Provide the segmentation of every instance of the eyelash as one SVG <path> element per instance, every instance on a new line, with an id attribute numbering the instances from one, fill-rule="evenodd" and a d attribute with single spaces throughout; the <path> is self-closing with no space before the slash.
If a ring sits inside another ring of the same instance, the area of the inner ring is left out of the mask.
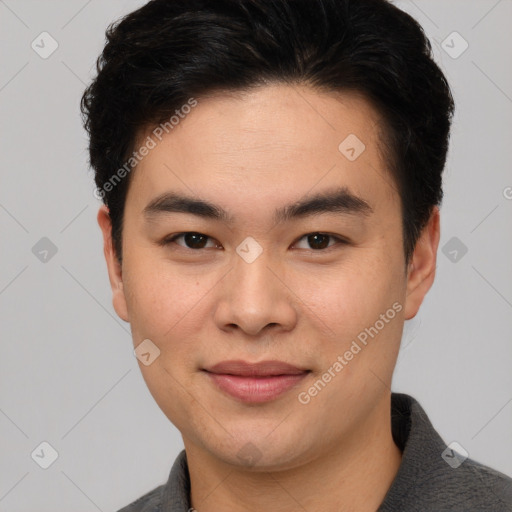
<path id="1" fill-rule="evenodd" d="M 340 245 L 348 245 L 350 242 L 346 239 L 329 233 L 319 232 L 311 232 L 300 237 L 294 244 L 294 245 L 303 239 L 313 235 L 319 235 L 326 236 L 336 241 L 337 243 L 330 245 L 322 249 L 309 249 L 309 251 L 317 253 L 320 252 L 326 252 Z M 172 235 L 165 238 L 160 242 L 160 245 L 167 246 L 174 243 L 177 239 L 189 234 L 199 235 L 205 237 L 209 240 L 215 240 L 211 237 L 199 232 L 192 232 L 183 232 Z M 177 245 L 181 248 L 187 250 L 197 252 L 207 249 L 213 249 L 210 247 L 195 249 L 178 244 Z"/>

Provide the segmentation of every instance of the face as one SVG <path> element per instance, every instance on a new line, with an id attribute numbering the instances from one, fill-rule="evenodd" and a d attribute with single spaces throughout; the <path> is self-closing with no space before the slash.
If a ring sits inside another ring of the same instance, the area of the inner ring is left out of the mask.
<path id="1" fill-rule="evenodd" d="M 334 96 L 305 87 L 274 85 L 237 95 L 221 94 L 203 99 L 141 160 L 133 174 L 125 205 L 121 267 L 112 251 L 108 215 L 104 208 L 99 213 L 117 314 L 131 323 L 134 347 L 149 339 L 151 365 L 139 364 L 148 388 L 164 413 L 181 432 L 186 446 L 228 463 L 260 469 L 293 467 L 345 444 L 365 429 L 388 394 L 405 319 L 415 315 L 432 281 L 438 237 L 437 216 L 429 224 L 407 269 L 404 261 L 400 198 L 379 149 L 380 120 L 376 112 L 363 98 L 348 94 Z"/>

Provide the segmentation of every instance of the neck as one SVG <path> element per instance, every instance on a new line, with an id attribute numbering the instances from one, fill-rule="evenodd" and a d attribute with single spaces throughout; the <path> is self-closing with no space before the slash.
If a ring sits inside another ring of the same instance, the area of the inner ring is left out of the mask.
<path id="1" fill-rule="evenodd" d="M 191 483 L 191 499 L 193 508 L 200 512 L 214 512 L 225 511 L 236 512 L 273 510 L 283 512 L 306 510 L 346 512 L 356 510 L 363 512 L 375 512 L 383 500 L 400 466 L 401 452 L 393 441 L 391 432 L 390 395 L 386 395 L 363 425 L 358 425 L 354 432 L 307 462 L 285 470 L 251 471 L 227 464 L 184 439 Z"/>

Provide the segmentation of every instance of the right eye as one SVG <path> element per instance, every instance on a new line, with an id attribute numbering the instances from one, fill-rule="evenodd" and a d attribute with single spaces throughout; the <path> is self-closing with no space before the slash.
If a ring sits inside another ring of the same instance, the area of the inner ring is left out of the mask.
<path id="1" fill-rule="evenodd" d="M 220 244 L 210 237 L 201 233 L 195 232 L 184 232 L 182 233 L 178 233 L 167 237 L 162 241 L 162 245 L 166 246 L 174 243 L 186 249 L 197 250 L 208 248 L 218 248 Z M 213 245 L 207 246 L 209 239 Z M 182 240 L 182 243 L 178 243 L 177 240 Z"/>

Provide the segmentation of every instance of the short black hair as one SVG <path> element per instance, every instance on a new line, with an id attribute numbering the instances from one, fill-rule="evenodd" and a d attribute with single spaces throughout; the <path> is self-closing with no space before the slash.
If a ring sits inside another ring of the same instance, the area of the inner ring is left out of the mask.
<path id="1" fill-rule="evenodd" d="M 433 210 L 442 200 L 442 174 L 445 163 L 454 104 L 447 80 L 433 59 L 431 46 L 419 23 L 386 0 L 153 0 L 108 27 L 105 46 L 97 62 L 97 76 L 83 94 L 81 105 L 84 126 L 88 132 L 90 163 L 95 172 L 96 191 L 109 208 L 114 248 L 120 260 L 123 211 L 132 169 L 137 164 L 132 156 L 137 138 L 146 129 L 169 121 L 183 106 L 215 92 L 242 91 L 271 83 L 304 84 L 321 91 L 358 92 L 375 107 L 383 120 L 385 128 L 381 135 L 384 158 L 401 199 L 405 262 L 409 262 L 417 240 Z"/>

